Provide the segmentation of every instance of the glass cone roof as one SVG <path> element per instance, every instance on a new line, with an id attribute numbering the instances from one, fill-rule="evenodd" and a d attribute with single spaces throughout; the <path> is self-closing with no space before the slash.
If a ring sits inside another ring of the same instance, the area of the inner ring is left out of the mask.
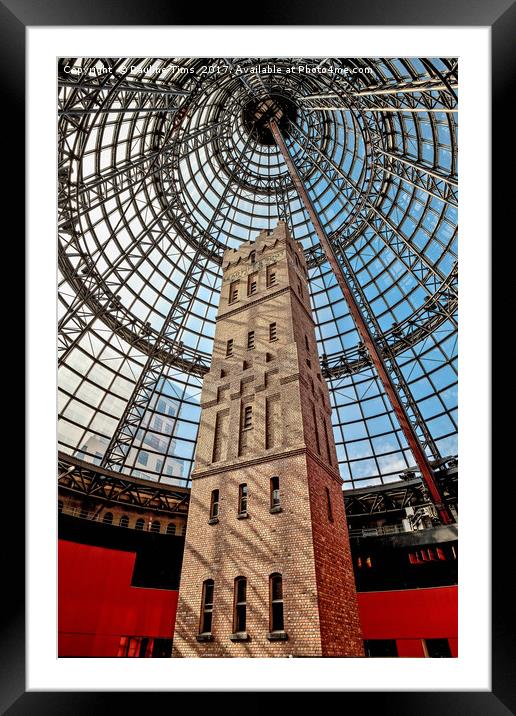
<path id="1" fill-rule="evenodd" d="M 221 257 L 225 247 L 235 247 L 285 218 L 309 259 L 310 288 L 320 354 L 333 401 L 333 423 L 341 472 L 346 487 L 370 485 L 399 479 L 400 472 L 416 464 L 387 397 L 364 350 L 345 302 L 278 149 L 259 119 L 260 95 L 273 96 L 286 112 L 281 131 L 330 239 L 341 249 L 378 343 L 388 349 L 403 383 L 400 387 L 431 460 L 457 453 L 457 299 L 457 62 L 453 59 L 356 59 L 272 58 L 109 60 L 67 58 L 59 62 L 59 448 L 65 452 L 136 477 L 174 484 L 188 484 L 199 420 L 202 377 L 209 365 L 221 282 Z M 107 63 L 114 69 L 110 75 L 98 71 Z M 273 73 L 254 71 L 274 65 Z"/>

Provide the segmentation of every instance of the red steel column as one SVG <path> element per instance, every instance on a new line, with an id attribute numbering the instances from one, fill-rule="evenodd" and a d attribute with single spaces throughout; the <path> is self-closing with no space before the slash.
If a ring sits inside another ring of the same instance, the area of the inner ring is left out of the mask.
<path id="1" fill-rule="evenodd" d="M 401 427 L 413 454 L 440 518 L 443 524 L 450 524 L 454 521 L 435 480 L 431 466 L 402 404 L 399 396 L 392 382 L 382 357 L 371 334 L 352 292 L 341 269 L 329 239 L 301 179 L 278 126 L 275 120 L 270 120 L 269 126 L 276 142 L 284 158 L 296 188 L 310 217 L 327 259 L 346 300 L 350 311 L 362 340 L 366 347 L 393 408 L 398 418 Z"/>

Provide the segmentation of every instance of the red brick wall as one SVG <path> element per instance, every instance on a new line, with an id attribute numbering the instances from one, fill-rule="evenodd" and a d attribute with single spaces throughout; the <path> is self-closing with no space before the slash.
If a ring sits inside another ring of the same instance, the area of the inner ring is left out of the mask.
<path id="1" fill-rule="evenodd" d="M 328 472 L 325 468 L 312 457 L 307 456 L 313 541 L 321 635 L 322 655 L 331 657 L 360 656 L 364 655 L 354 578 L 342 496 L 342 487 Z M 330 492 L 333 522 L 330 521 L 328 513 L 326 487 Z"/>

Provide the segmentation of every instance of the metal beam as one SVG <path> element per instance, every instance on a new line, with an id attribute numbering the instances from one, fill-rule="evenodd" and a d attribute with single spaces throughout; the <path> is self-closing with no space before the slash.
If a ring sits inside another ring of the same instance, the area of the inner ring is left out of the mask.
<path id="1" fill-rule="evenodd" d="M 367 349 L 409 445 L 443 524 L 449 524 L 453 522 L 453 518 L 434 479 L 433 471 L 413 426 L 408 417 L 404 407 L 387 370 L 382 356 L 377 346 L 355 299 L 354 294 L 345 277 L 334 250 L 306 189 L 301 180 L 294 162 L 289 152 L 277 123 L 271 119 L 269 126 L 288 168 L 295 186 L 311 220 L 320 242 L 347 303 L 351 314 L 361 338 Z"/>

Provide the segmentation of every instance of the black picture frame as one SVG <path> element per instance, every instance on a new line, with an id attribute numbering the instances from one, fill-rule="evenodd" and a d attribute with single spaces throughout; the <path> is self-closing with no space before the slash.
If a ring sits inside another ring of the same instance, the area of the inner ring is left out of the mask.
<path id="1" fill-rule="evenodd" d="M 512 183 L 501 179 L 504 166 L 513 165 L 514 143 L 507 141 L 511 128 L 505 121 L 509 114 L 511 80 L 515 77 L 516 37 L 516 0 L 493 0 L 481 2 L 470 0 L 368 0 L 336 4 L 328 0 L 289 2 L 262 2 L 253 19 L 253 4 L 246 19 L 242 14 L 242 7 L 232 3 L 201 6 L 191 3 L 175 4 L 165 0 L 126 0 L 121 4 L 99 0 L 3 0 L 0 4 L 0 73 L 4 102 L 4 138 L 9 136 L 16 155 L 10 165 L 10 176 L 6 205 L 19 207 L 17 227 L 21 234 L 24 211 L 22 193 L 18 187 L 24 186 L 24 143 L 25 30 L 28 26 L 105 25 L 196 25 L 202 14 L 202 25 L 243 25 L 478 26 L 490 27 L 492 40 L 492 171 L 496 184 L 492 196 L 493 236 L 503 237 L 501 222 L 514 202 Z M 488 692 L 346 692 L 346 708 L 368 708 L 391 714 L 501 714 L 516 713 L 513 598 L 507 582 L 507 573 L 514 561 L 508 549 L 510 521 L 493 515 L 492 646 L 492 690 Z M 24 541 L 17 513 L 16 539 L 9 539 L 6 530 L 3 537 L 10 547 L 3 550 L 3 571 L 4 580 L 0 661 L 0 712 L 14 715 L 36 713 L 62 713 L 85 714 L 93 711 L 123 708 L 122 703 L 128 696 L 131 708 L 148 708 L 148 698 L 159 694 L 75 692 L 25 692 L 25 596 Z M 497 505 L 496 496 L 503 496 L 504 504 L 510 502 L 507 493 L 513 481 L 508 459 L 493 470 L 493 505 Z M 510 268 L 494 266 L 493 285 L 506 284 L 503 272 Z M 492 434 L 499 436 L 499 453 L 510 444 L 503 436 L 502 420 Z M 16 505 L 23 504 L 23 484 L 16 484 Z M 19 467 L 9 478 L 20 483 Z M 493 305 L 493 318 L 502 306 L 501 302 Z M 172 694 L 163 694 L 169 703 L 176 697 Z"/>

